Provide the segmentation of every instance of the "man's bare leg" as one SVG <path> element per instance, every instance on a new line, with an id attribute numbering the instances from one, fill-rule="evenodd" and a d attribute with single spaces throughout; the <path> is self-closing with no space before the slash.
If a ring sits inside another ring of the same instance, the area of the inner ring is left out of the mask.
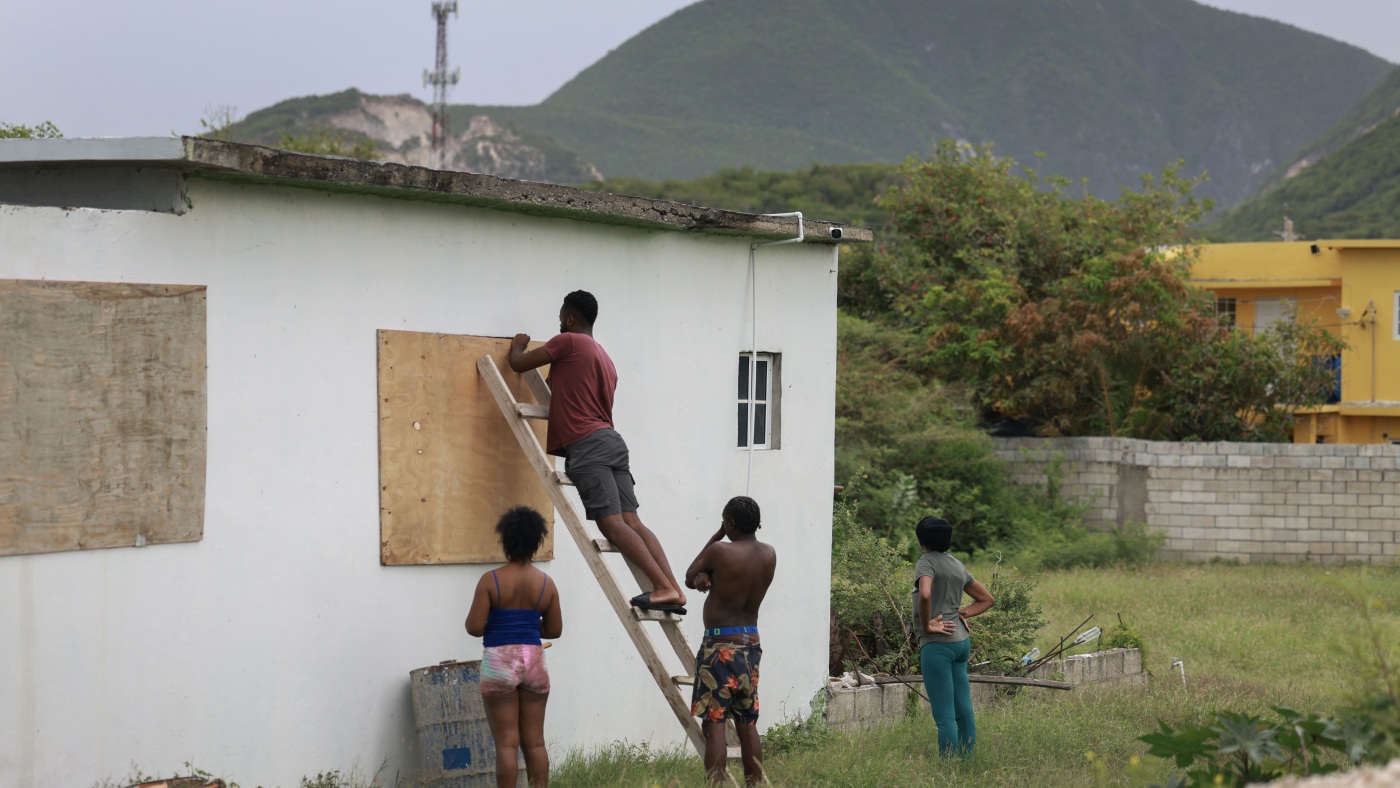
<path id="1" fill-rule="evenodd" d="M 732 781 L 727 772 L 727 753 L 726 726 L 725 722 L 715 722 L 706 720 L 702 725 L 706 743 L 704 762 L 707 778 L 711 784 L 717 785 Z"/>
<path id="2" fill-rule="evenodd" d="M 652 582 L 654 589 L 651 593 L 652 602 L 660 604 L 684 604 L 685 596 L 670 575 L 653 556 L 652 548 L 638 531 L 629 526 L 621 513 L 600 518 L 596 522 L 601 533 L 611 543 Z M 653 534 L 647 530 L 656 552 L 664 556 Z"/>
<path id="3" fill-rule="evenodd" d="M 742 761 L 747 785 L 751 786 L 768 784 L 762 765 L 761 740 L 757 730 L 756 723 L 735 723 L 740 744 Z"/>
<path id="4" fill-rule="evenodd" d="M 622 516 L 627 526 L 640 536 L 647 547 L 648 551 L 666 577 L 669 579 L 671 586 L 677 590 L 679 597 L 677 604 L 684 605 L 686 600 L 682 584 L 678 582 L 658 539 L 650 529 L 646 527 L 635 512 L 623 512 Z"/>

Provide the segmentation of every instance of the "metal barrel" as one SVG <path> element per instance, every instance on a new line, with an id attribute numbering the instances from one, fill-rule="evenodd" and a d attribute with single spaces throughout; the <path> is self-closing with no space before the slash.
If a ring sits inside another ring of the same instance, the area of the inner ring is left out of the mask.
<path id="1" fill-rule="evenodd" d="M 481 661 L 447 662 L 411 671 L 411 690 L 419 752 L 419 781 L 424 788 L 496 788 L 496 750 L 479 691 Z M 527 784 L 523 758 L 520 758 L 518 785 L 524 788 Z"/>

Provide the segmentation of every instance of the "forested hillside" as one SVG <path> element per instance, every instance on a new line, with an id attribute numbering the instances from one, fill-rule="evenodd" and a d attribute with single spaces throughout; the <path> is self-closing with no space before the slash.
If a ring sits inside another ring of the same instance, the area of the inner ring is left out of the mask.
<path id="1" fill-rule="evenodd" d="M 1273 240 L 1285 213 L 1294 221 L 1295 232 L 1309 238 L 1400 238 L 1400 69 L 1394 69 L 1391 76 L 1359 102 L 1333 129 L 1302 151 L 1268 191 L 1231 210 L 1208 229 L 1212 238 L 1234 241 Z"/>
<path id="2" fill-rule="evenodd" d="M 454 122 L 459 128 L 473 115 L 484 114 L 547 135 L 592 162 L 608 177 L 695 178 L 729 166 L 792 170 L 815 163 L 892 162 L 931 151 L 938 138 L 994 143 L 1000 153 L 1028 162 L 1043 151 L 1045 173 L 1090 178 L 1091 189 L 1109 196 L 1177 158 L 1185 159 L 1185 173 L 1211 173 L 1202 193 L 1229 204 L 1245 198 L 1302 147 L 1329 129 L 1390 71 L 1390 64 L 1357 48 L 1271 21 L 1212 9 L 1186 0 L 776 0 L 705 0 L 678 12 L 625 43 L 535 107 L 457 107 Z"/>

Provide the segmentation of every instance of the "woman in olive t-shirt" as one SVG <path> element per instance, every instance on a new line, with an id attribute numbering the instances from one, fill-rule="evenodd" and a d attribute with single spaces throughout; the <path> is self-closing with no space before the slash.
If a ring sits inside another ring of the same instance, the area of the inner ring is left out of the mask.
<path id="1" fill-rule="evenodd" d="M 937 727 L 940 755 L 970 755 L 975 743 L 975 727 L 967 669 L 970 650 L 970 634 L 966 620 L 981 614 L 993 606 L 994 599 L 983 585 L 975 580 L 960 561 L 946 552 L 951 545 L 952 525 L 940 518 L 925 517 L 916 525 L 916 535 L 924 553 L 916 563 L 913 596 L 915 621 L 920 622 L 920 660 L 925 688 Z M 964 592 L 975 601 L 961 608 Z"/>

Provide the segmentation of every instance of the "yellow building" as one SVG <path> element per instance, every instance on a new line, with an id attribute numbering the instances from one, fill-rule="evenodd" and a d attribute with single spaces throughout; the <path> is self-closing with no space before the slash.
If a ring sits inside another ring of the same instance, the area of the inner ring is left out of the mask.
<path id="1" fill-rule="evenodd" d="M 1294 312 L 1300 320 L 1320 325 L 1338 335 L 1348 345 L 1341 358 L 1340 391 L 1337 403 L 1300 411 L 1295 426 L 1294 443 L 1400 443 L 1400 240 L 1334 240 L 1204 245 L 1191 269 L 1191 283 L 1216 293 L 1218 314 L 1243 330 L 1258 331 Z"/>

